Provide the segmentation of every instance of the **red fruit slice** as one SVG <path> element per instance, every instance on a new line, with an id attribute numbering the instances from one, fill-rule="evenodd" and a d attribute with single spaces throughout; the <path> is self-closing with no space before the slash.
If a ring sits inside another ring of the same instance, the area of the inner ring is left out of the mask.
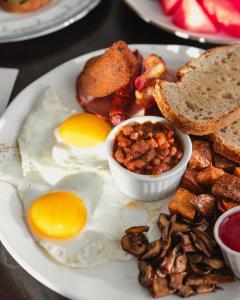
<path id="1" fill-rule="evenodd" d="M 201 3 L 206 11 L 213 21 L 221 25 L 225 31 L 234 36 L 239 37 L 240 37 L 240 1 L 238 0 L 201 0 Z"/>
<path id="2" fill-rule="evenodd" d="M 232 3 L 239 12 L 240 10 L 240 1 L 238 0 L 233 0 L 231 1 Z"/>
<path id="3" fill-rule="evenodd" d="M 170 15 L 174 13 L 177 9 L 179 6 L 182 0 L 160 0 L 160 3 L 165 13 L 165 14 Z"/>
<path id="4" fill-rule="evenodd" d="M 204 33 L 216 33 L 217 29 L 215 25 L 206 14 L 203 9 L 200 5 L 196 0 L 182 0 L 182 2 L 180 6 L 177 10 L 173 18 L 173 23 L 178 26 L 184 29 L 195 32 Z"/>

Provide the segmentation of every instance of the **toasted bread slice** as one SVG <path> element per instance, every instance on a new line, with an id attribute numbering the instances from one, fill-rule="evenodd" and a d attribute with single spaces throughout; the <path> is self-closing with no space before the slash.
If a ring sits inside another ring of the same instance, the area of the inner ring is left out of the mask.
<path id="1" fill-rule="evenodd" d="M 176 83 L 159 80 L 154 89 L 154 96 L 159 108 L 165 117 L 169 119 L 179 127 L 191 134 L 200 135 L 204 135 L 212 133 L 227 126 L 236 120 L 240 118 L 240 44 L 225 46 L 216 48 L 209 50 L 202 54 L 199 58 L 191 60 L 187 65 L 178 71 L 178 76 L 179 80 Z"/>
<path id="2" fill-rule="evenodd" d="M 215 133 L 211 134 L 210 137 L 213 141 L 213 148 L 216 152 L 229 159 L 237 163 L 240 163 L 240 118 L 239 120 L 234 122 L 225 128 L 219 130 Z"/>

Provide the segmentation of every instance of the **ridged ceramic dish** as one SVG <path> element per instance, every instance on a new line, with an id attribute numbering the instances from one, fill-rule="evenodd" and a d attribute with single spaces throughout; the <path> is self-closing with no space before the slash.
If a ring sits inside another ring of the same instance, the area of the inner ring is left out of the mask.
<path id="1" fill-rule="evenodd" d="M 50 4 L 43 7 L 43 8 L 31 13 L 22 14 L 10 13 L 0 9 L 0 43 L 13 42 L 19 41 L 26 40 L 49 34 L 56 31 L 64 28 L 79 20 L 89 13 L 93 9 L 99 4 L 101 0 L 53 0 Z"/>

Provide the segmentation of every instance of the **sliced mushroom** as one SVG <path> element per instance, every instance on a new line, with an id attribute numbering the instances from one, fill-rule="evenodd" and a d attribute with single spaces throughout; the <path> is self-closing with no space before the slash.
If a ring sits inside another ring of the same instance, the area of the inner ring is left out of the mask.
<path id="1" fill-rule="evenodd" d="M 148 264 L 147 262 L 141 259 L 138 261 L 138 268 L 140 272 L 144 270 Z"/>
<path id="2" fill-rule="evenodd" d="M 171 271 L 173 267 L 175 260 L 177 252 L 179 247 L 177 245 L 175 248 L 171 250 L 167 256 L 163 258 L 163 260 L 161 264 L 161 271 L 166 274 L 169 275 L 171 274 Z"/>
<path id="3" fill-rule="evenodd" d="M 166 273 L 165 275 L 159 268 L 157 270 L 156 268 L 156 272 L 155 270 L 157 276 L 160 278 L 165 278 L 166 277 Z"/>
<path id="4" fill-rule="evenodd" d="M 186 271 L 187 267 L 187 258 L 186 254 L 182 254 L 182 255 L 177 256 L 174 262 L 173 268 L 172 268 L 171 272 L 174 273 L 181 273 Z"/>
<path id="5" fill-rule="evenodd" d="M 134 234 L 130 233 L 131 234 L 127 233 L 129 234 L 125 234 L 121 240 L 121 245 L 123 249 L 124 250 L 129 253 L 137 257 L 139 257 L 143 255 L 146 252 L 148 244 L 148 241 L 146 237 L 143 233 Z"/>
<path id="6" fill-rule="evenodd" d="M 167 278 L 156 278 L 155 280 L 154 278 L 151 288 L 151 294 L 153 298 L 157 298 L 167 296 L 173 293 L 175 291 L 169 287 L 169 283 Z"/>
<path id="7" fill-rule="evenodd" d="M 211 269 L 210 269 L 206 266 L 202 264 L 200 264 L 189 262 L 189 266 L 192 272 L 196 274 L 202 275 L 206 275 L 210 273 L 211 271 Z"/>
<path id="8" fill-rule="evenodd" d="M 181 289 L 183 282 L 184 276 L 185 278 L 186 273 L 181 272 L 183 273 L 179 273 L 171 274 L 170 277 L 170 287 L 175 290 L 177 290 Z"/>
<path id="9" fill-rule="evenodd" d="M 181 232 L 182 233 L 189 232 L 190 230 L 191 229 L 189 224 L 182 223 L 176 222 L 175 222 L 172 227 L 172 232 L 177 233 Z"/>
<path id="10" fill-rule="evenodd" d="M 161 244 L 160 240 L 155 240 L 157 241 L 154 241 L 148 245 L 146 252 L 142 257 L 143 260 L 155 257 L 159 255 L 161 250 Z"/>
<path id="11" fill-rule="evenodd" d="M 160 213 L 159 216 L 158 221 L 158 225 L 160 229 L 164 228 L 165 227 L 169 224 L 169 215 L 168 215 L 164 213 Z"/>
<path id="12" fill-rule="evenodd" d="M 189 277 L 188 278 L 186 284 L 189 286 L 194 286 L 211 285 L 215 285 L 221 283 L 230 283 L 235 281 L 235 280 L 234 276 L 230 275 L 218 274 L 210 274 L 206 275 L 192 275 Z"/>
<path id="13" fill-rule="evenodd" d="M 208 266 L 213 269 L 220 269 L 224 267 L 224 262 L 221 260 L 217 258 L 207 258 L 205 257 L 202 261 L 202 263 Z"/>
<path id="14" fill-rule="evenodd" d="M 198 238 L 196 234 L 192 232 L 189 233 L 192 241 L 195 247 L 200 251 L 204 253 L 207 257 L 211 257 L 212 255 L 212 254 L 209 250 L 208 248 L 202 240 Z"/>
<path id="15" fill-rule="evenodd" d="M 144 268 L 142 265 L 138 278 L 139 283 L 144 287 L 148 287 L 152 285 L 152 283 L 154 276 L 154 272 L 153 268 L 150 264 L 146 264 Z"/>
<path id="16" fill-rule="evenodd" d="M 207 233 L 206 232 L 202 232 L 198 230 L 195 228 L 193 228 L 193 231 L 196 235 L 197 239 L 202 241 L 205 245 L 211 255 L 210 255 L 211 257 L 214 252 L 216 248 L 216 243 L 212 237 Z M 206 255 L 207 256 L 209 257 L 210 256 Z"/>
<path id="17" fill-rule="evenodd" d="M 201 286 L 197 286 L 195 290 L 197 294 L 198 292 L 198 294 L 207 293 L 214 292 L 216 288 L 216 286 L 214 285 L 203 285 Z"/>
<path id="18" fill-rule="evenodd" d="M 180 235 L 181 239 L 181 243 L 182 249 L 186 252 L 192 252 L 196 251 L 196 249 L 193 244 L 188 234 L 182 234 Z"/>
<path id="19" fill-rule="evenodd" d="M 183 286 L 179 289 L 178 294 L 179 295 L 181 295 L 179 296 L 186 298 L 184 297 L 189 297 L 194 294 L 194 291 L 190 286 L 182 285 Z"/>
<path id="20" fill-rule="evenodd" d="M 202 262 L 204 258 L 204 256 L 199 254 L 191 254 L 187 256 L 188 258 L 188 260 L 189 262 L 194 264 Z"/>
<path id="21" fill-rule="evenodd" d="M 161 238 L 162 248 L 163 250 L 161 254 L 161 257 L 164 257 L 166 254 L 171 245 L 172 233 L 173 224 L 175 223 L 176 219 L 176 215 L 173 215 L 171 218 L 171 219 L 167 225 L 163 228 L 162 227 Z"/>
<path id="22" fill-rule="evenodd" d="M 130 234 L 128 233 L 136 234 L 141 233 L 148 232 L 149 228 L 149 226 L 133 226 L 135 227 L 131 227 L 126 230 L 125 233 Z"/>
<path id="23" fill-rule="evenodd" d="M 204 232 L 208 230 L 209 228 L 209 222 L 204 218 L 202 218 L 201 221 L 196 224 L 195 228 L 200 231 Z"/>
<path id="24" fill-rule="evenodd" d="M 205 217 L 209 217 L 213 215 L 214 211 L 215 211 L 216 199 L 213 195 L 209 194 L 201 194 L 191 200 L 191 204 L 192 203 L 199 214 Z"/>

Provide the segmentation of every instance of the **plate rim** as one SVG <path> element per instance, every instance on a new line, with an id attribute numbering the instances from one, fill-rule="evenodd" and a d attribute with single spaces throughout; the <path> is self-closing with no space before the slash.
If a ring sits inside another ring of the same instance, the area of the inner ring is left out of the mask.
<path id="1" fill-rule="evenodd" d="M 63 296 L 72 299 L 76 299 L 76 294 L 73 293 L 56 285 L 53 281 L 45 277 L 37 270 L 29 264 L 19 255 L 17 251 L 12 248 L 10 242 L 5 238 L 0 229 L 0 240 L 5 248 L 9 253 L 17 262 L 21 267 L 35 279 L 50 289 Z M 44 77 L 50 73 L 55 71 L 60 67 L 80 59 L 85 59 L 89 56 L 98 55 L 103 52 L 106 48 L 101 49 L 85 53 L 81 55 L 66 61 L 51 69 L 39 77 L 23 89 L 10 103 L 2 116 L 1 116 L 0 120 L 5 117 L 5 115 L 17 105 L 21 98 L 21 96 L 26 90 L 30 88 Z M 165 48 L 169 46 L 175 47 L 174 46 L 187 49 L 195 49 L 203 53 L 204 49 L 197 47 L 185 45 L 173 44 L 129 44 L 128 46 L 132 48 L 149 47 L 157 47 L 161 48 L 161 47 Z"/>
<path id="2" fill-rule="evenodd" d="M 194 33 L 186 30 L 181 29 L 180 27 L 176 30 L 172 28 L 167 25 L 163 25 L 162 23 L 159 23 L 153 19 L 149 18 L 148 18 L 143 14 L 132 4 L 131 0 L 123 0 L 128 7 L 137 15 L 143 20 L 147 23 L 152 25 L 165 31 L 169 33 L 171 33 L 180 38 L 187 40 L 191 39 L 189 40 L 197 41 L 202 44 L 204 44 L 209 43 L 218 45 L 220 44 L 227 45 L 236 43 L 240 42 L 240 39 L 239 39 L 232 37 L 233 40 L 217 39 L 211 38 L 211 36 L 205 37 L 206 36 L 200 37 L 196 36 Z"/>
<path id="3" fill-rule="evenodd" d="M 96 7 L 97 7 L 102 0 L 90 0 L 90 3 L 88 3 L 82 8 L 78 10 L 80 11 L 75 11 L 69 16 L 65 18 L 61 19 L 54 24 L 50 26 L 50 28 L 46 27 L 45 29 L 41 29 L 33 31 L 29 31 L 29 32 L 23 35 L 20 33 L 6 37 L 1 37 L 1 34 L 0 37 L 0 44 L 3 43 L 10 43 L 29 40 L 50 34 L 65 28 L 71 25 L 79 20 L 83 18 L 91 11 Z"/>

